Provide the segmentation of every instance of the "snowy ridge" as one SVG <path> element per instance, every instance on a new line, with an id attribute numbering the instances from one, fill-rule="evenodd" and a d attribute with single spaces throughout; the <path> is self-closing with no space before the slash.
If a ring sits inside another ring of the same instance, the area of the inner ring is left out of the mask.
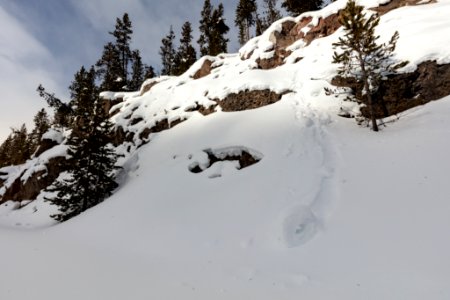
<path id="1" fill-rule="evenodd" d="M 331 35 L 313 40 L 309 45 L 300 40 L 289 47 L 292 52 L 281 66 L 267 70 L 257 69 L 256 59 L 269 56 L 273 46 L 269 36 L 287 20 L 299 21 L 306 16 L 312 16 L 311 26 L 345 6 L 345 1 L 339 0 L 321 10 L 276 22 L 263 35 L 248 42 L 239 53 L 202 58 L 181 76 L 150 79 L 138 93 L 102 93 L 103 98 L 124 100 L 110 109 L 116 126 L 133 135 L 133 139 L 116 148 L 123 155 L 118 162 L 124 168 L 119 175 L 121 186 L 110 199 L 57 227 L 49 217 L 53 208 L 43 201 L 44 193 L 20 209 L 12 202 L 0 206 L 0 239 L 2 246 L 0 281 L 5 288 L 0 289 L 0 299 L 68 299 L 256 299 L 260 300 L 329 299 L 450 300 L 450 270 L 448 232 L 450 228 L 448 171 L 450 164 L 448 154 L 450 127 L 450 97 L 401 113 L 399 122 L 390 122 L 379 134 L 357 126 L 353 120 L 336 117 L 343 101 L 326 95 L 324 89 L 336 73 L 336 66 L 331 64 L 333 44 L 343 32 L 339 29 Z M 382 16 L 379 31 L 382 39 L 388 39 L 396 29 L 401 33 L 395 57 L 411 63 L 402 70 L 407 72 L 424 60 L 450 63 L 449 0 L 442 0 L 435 3 L 396 9 Z M 208 107 L 232 93 L 266 89 L 283 95 L 277 103 L 250 110 L 224 113 L 218 105 L 213 113 L 204 116 L 195 108 Z M 207 167 L 208 154 L 208 149 L 218 157 L 241 154 L 246 151 L 260 160 L 246 168 L 239 168 L 237 161 L 218 161 Z M 208 59 L 212 64 L 210 74 L 198 79 L 192 78 Z M 22 174 L 25 167 L 2 169 L 1 179 Z M 165 122 L 169 127 L 142 138 L 146 130 Z M 39 168 L 38 160 L 56 154 L 49 152 L 25 164 Z M 372 7 L 388 1 L 360 0 L 361 4 Z M 203 172 L 190 172 L 195 165 Z M 63 151 L 62 145 L 49 151 Z"/>

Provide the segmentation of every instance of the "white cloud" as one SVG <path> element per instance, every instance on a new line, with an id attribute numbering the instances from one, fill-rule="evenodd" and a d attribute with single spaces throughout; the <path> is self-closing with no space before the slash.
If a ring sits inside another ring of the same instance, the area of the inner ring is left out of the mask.
<path id="1" fill-rule="evenodd" d="M 10 127 L 18 127 L 25 122 L 31 126 L 34 114 L 41 108 L 45 106 L 44 101 L 39 98 L 36 92 L 36 88 L 40 82 L 50 89 L 58 91 L 58 86 L 50 73 L 46 70 L 52 62 L 52 58 L 49 51 L 38 41 L 13 17 L 0 6 L 0 26 L 2 29 L 0 32 L 0 104 L 2 108 L 0 111 L 0 139 L 3 140 L 10 132 Z"/>

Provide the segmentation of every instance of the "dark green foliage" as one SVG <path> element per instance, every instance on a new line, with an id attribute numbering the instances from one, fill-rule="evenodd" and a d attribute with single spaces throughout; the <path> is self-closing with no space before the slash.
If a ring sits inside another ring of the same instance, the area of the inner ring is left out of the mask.
<path id="1" fill-rule="evenodd" d="M 185 22 L 182 28 L 182 32 L 180 41 L 180 45 L 176 54 L 175 61 L 175 65 L 176 69 L 175 74 L 178 75 L 182 74 L 189 69 L 190 66 L 196 61 L 197 57 L 196 51 L 192 44 L 192 28 L 190 22 Z"/>
<path id="2" fill-rule="evenodd" d="M 379 36 L 375 35 L 375 29 L 379 22 L 379 17 L 373 13 L 368 19 L 363 12 L 363 7 L 357 5 L 353 0 L 349 0 L 345 8 L 341 13 L 339 20 L 345 31 L 345 35 L 340 38 L 338 42 L 333 44 L 334 48 L 340 49 L 333 54 L 333 63 L 341 64 L 338 70 L 339 75 L 346 78 L 355 78 L 357 82 L 361 83 L 362 89 L 356 92 L 364 96 L 364 103 L 368 106 L 370 111 L 373 131 L 378 131 L 378 128 L 374 113 L 374 105 L 384 105 L 377 102 L 373 97 L 381 82 L 387 75 L 395 73 L 397 69 L 405 65 L 408 62 L 404 62 L 395 64 L 392 58 L 392 54 L 395 49 L 399 35 L 396 31 L 388 43 L 382 44 L 377 43 Z"/>
<path id="3" fill-rule="evenodd" d="M 302 13 L 309 11 L 317 10 L 320 9 L 323 4 L 323 0 L 283 0 L 282 5 L 283 9 L 284 8 L 294 16 L 300 15 Z"/>
<path id="4" fill-rule="evenodd" d="M 265 29 L 264 28 L 264 21 L 257 12 L 256 14 L 255 25 L 255 35 L 258 36 L 262 34 Z"/>
<path id="5" fill-rule="evenodd" d="M 131 35 L 133 32 L 132 28 L 132 24 L 127 13 L 125 13 L 122 18 L 123 19 L 117 18 L 116 21 L 115 30 L 109 33 L 114 36 L 116 40 L 115 46 L 119 52 L 121 71 L 121 77 L 126 85 L 128 74 L 128 65 L 131 58 L 130 41 L 131 43 Z"/>
<path id="6" fill-rule="evenodd" d="M 145 66 L 144 68 L 145 70 L 144 79 L 148 79 L 153 78 L 157 75 L 156 74 L 153 67 L 151 66 Z"/>
<path id="7" fill-rule="evenodd" d="M 20 129 L 12 129 L 12 132 L 0 146 L 0 167 L 11 165 L 17 165 L 23 163 L 30 158 L 37 148 L 38 147 L 43 135 L 50 127 L 50 123 L 46 111 L 43 109 L 38 112 L 34 118 L 35 127 L 29 135 L 25 124 L 22 125 Z"/>
<path id="8" fill-rule="evenodd" d="M 105 45 L 103 50 L 102 57 L 98 60 L 96 64 L 97 70 L 97 76 L 101 79 L 101 83 L 100 88 L 104 91 L 122 91 L 125 84 L 123 75 L 123 71 L 121 63 L 120 53 L 117 46 L 110 42 Z"/>
<path id="9" fill-rule="evenodd" d="M 209 0 L 205 0 L 203 8 L 201 13 L 200 26 L 199 28 L 200 32 L 200 36 L 198 41 L 200 52 L 202 56 L 206 55 L 210 55 L 214 56 L 223 52 L 227 52 L 227 45 L 229 41 L 225 36 L 229 32 L 229 27 L 225 24 L 224 13 L 224 9 L 222 4 L 220 3 L 216 9 L 213 8 Z"/>
<path id="10" fill-rule="evenodd" d="M 161 74 L 164 75 L 174 75 L 175 69 L 175 61 L 176 53 L 174 43 L 175 39 L 175 35 L 172 26 L 170 28 L 169 34 L 164 37 L 161 42 L 162 44 L 160 48 L 159 55 L 160 53 L 162 63 L 162 67 Z"/>
<path id="11" fill-rule="evenodd" d="M 240 0 L 238 3 L 235 14 L 235 24 L 239 29 L 239 41 L 242 46 L 244 44 L 251 38 L 250 33 L 250 28 L 255 24 L 257 20 L 256 16 L 257 10 L 257 5 L 256 0 Z"/>
<path id="12" fill-rule="evenodd" d="M 98 96 L 98 91 L 95 85 L 95 73 L 93 66 L 88 72 L 83 66 L 77 74 L 70 88 L 74 107 L 74 122 L 67 143 L 69 147 L 68 153 L 70 158 L 67 164 L 67 177 L 58 179 L 48 191 L 55 192 L 55 196 L 46 200 L 59 207 L 60 213 L 51 216 L 59 221 L 64 221 L 103 201 L 106 197 L 110 196 L 112 192 L 117 186 L 114 177 L 115 164 L 117 157 L 109 142 L 112 126 Z"/>
<path id="13" fill-rule="evenodd" d="M 12 149 L 13 138 L 14 138 L 12 133 L 8 135 L 8 137 L 3 142 L 0 146 L 0 168 L 7 166 L 12 165 L 13 156 Z"/>
<path id="14" fill-rule="evenodd" d="M 260 22 L 261 22 L 261 30 L 260 28 L 261 33 L 265 31 L 270 25 L 281 18 L 282 16 L 281 12 L 277 9 L 276 5 L 278 0 L 264 0 L 264 8 L 263 17 Z"/>
<path id="15" fill-rule="evenodd" d="M 47 103 L 54 111 L 53 123 L 58 126 L 62 126 L 64 127 L 68 126 L 71 120 L 73 113 L 70 103 L 64 103 L 52 93 L 47 92 L 43 86 L 39 85 L 37 89 L 39 94 Z"/>
<path id="16" fill-rule="evenodd" d="M 26 160 L 30 158 L 32 151 L 31 145 L 32 143 L 28 135 L 26 126 L 23 124 L 20 129 L 12 129 L 12 132 L 7 138 L 0 146 L 0 167 L 23 164 Z"/>
<path id="17" fill-rule="evenodd" d="M 224 8 L 221 2 L 216 9 L 214 9 L 211 20 L 211 28 L 212 28 L 210 37 L 209 46 L 209 55 L 215 56 L 221 53 L 227 53 L 227 45 L 229 41 L 225 36 L 229 32 L 229 27 L 225 24 L 224 13 Z"/>
<path id="18" fill-rule="evenodd" d="M 210 0 L 205 0 L 203 8 L 201 12 L 200 25 L 199 29 L 200 33 L 200 36 L 198 40 L 198 43 L 201 55 L 204 56 L 209 54 L 209 41 L 210 37 L 212 12 L 213 8 L 211 4 Z"/>
<path id="19" fill-rule="evenodd" d="M 75 75 L 72 83 L 69 88 L 71 96 L 71 102 L 74 112 L 74 118 L 70 126 L 73 131 L 80 133 L 86 132 L 88 134 L 90 127 L 90 119 L 92 115 L 92 111 L 95 100 L 98 96 L 99 91 L 95 85 L 95 70 L 92 66 L 88 72 L 84 67 L 82 67 Z"/>
<path id="20" fill-rule="evenodd" d="M 144 80 L 144 77 L 145 67 L 142 61 L 139 50 L 134 50 L 132 53 L 131 57 L 132 61 L 132 75 L 128 87 L 131 90 L 139 90 L 140 87 Z"/>
<path id="21" fill-rule="evenodd" d="M 29 138 L 30 138 L 31 153 L 34 153 L 35 149 L 38 147 L 43 135 L 47 132 L 51 125 L 48 115 L 45 109 L 41 109 L 35 116 L 33 122 L 34 120 L 34 128 L 30 134 Z"/>

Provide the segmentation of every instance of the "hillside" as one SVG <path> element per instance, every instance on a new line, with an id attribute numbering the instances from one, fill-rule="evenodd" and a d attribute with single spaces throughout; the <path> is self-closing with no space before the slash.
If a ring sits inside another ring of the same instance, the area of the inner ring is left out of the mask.
<path id="1" fill-rule="evenodd" d="M 202 58 L 180 77 L 162 77 L 145 82 L 140 91 L 129 93 L 101 93 L 117 127 L 115 143 L 121 158 L 120 188 L 105 202 L 62 224 L 56 224 L 49 216 L 56 209 L 43 200 L 45 193 L 39 190 L 35 199 L 24 197 L 34 193 L 32 186 L 59 175 L 56 161 L 65 157 L 64 132 L 50 131 L 45 137 L 49 143 L 46 150 L 23 165 L 0 169 L 2 203 L 0 207 L 0 239 L 3 253 L 0 263 L 0 299 L 327 299 L 449 299 L 450 243 L 446 237 L 450 227 L 449 185 L 447 171 L 450 167 L 448 156 L 450 125 L 449 67 L 450 61 L 450 0 L 434 2 L 362 0 L 367 9 L 383 4 L 377 9 L 383 14 L 377 32 L 385 42 L 397 29 L 400 35 L 394 58 L 409 61 L 387 91 L 400 91 L 397 82 L 411 82 L 412 94 L 390 106 L 392 116 L 385 118 L 381 133 L 376 133 L 350 119 L 337 116 L 341 108 L 357 114 L 357 105 L 325 94 L 324 87 L 331 87 L 337 66 L 332 64 L 333 44 L 343 32 L 334 25 L 337 12 L 346 4 L 339 0 L 319 11 L 307 13 L 295 18 L 285 18 L 273 24 L 262 36 L 252 39 L 237 53 Z M 403 110 L 433 100 L 439 101 Z"/>

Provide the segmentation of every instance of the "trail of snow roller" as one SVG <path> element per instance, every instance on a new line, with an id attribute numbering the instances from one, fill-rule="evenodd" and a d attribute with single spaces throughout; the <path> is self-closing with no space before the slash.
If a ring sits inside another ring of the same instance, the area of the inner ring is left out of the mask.
<path id="1" fill-rule="evenodd" d="M 139 159 L 130 168 L 127 183 L 108 200 L 68 222 L 39 231 L 16 233 L 9 232 L 13 246 L 5 245 L 2 250 L 6 256 L 20 258 L 21 262 L 14 258 L 3 267 L 13 275 L 1 280 L 12 289 L 0 291 L 3 299 L 23 299 L 30 293 L 18 286 L 31 286 L 36 299 L 52 298 L 53 293 L 67 295 L 66 299 L 77 299 L 81 297 L 120 299 L 124 297 L 142 299 L 157 295 L 166 295 L 168 299 L 232 299 L 241 299 L 246 296 L 261 299 L 273 299 L 281 295 L 285 299 L 296 299 L 296 293 L 306 286 L 314 285 L 314 276 L 303 269 L 299 253 L 313 245 L 325 228 L 337 194 L 334 187 L 335 167 L 335 149 L 326 129 L 329 119 L 328 115 L 311 107 L 293 92 L 274 105 L 251 111 L 232 113 L 218 113 L 209 117 L 196 117 L 166 132 L 153 136 L 151 142 L 139 150 Z M 261 162 L 239 171 L 227 162 L 219 169 L 220 177 L 211 178 L 208 172 L 196 174 L 189 172 L 189 167 L 204 149 L 220 149 L 232 147 L 251 149 L 261 154 Z M 72 294 L 70 282 L 88 286 Z M 96 297 L 92 297 L 89 282 L 95 282 Z M 36 287 L 36 278 L 47 278 Z M 35 249 L 30 257 L 28 249 Z"/>

